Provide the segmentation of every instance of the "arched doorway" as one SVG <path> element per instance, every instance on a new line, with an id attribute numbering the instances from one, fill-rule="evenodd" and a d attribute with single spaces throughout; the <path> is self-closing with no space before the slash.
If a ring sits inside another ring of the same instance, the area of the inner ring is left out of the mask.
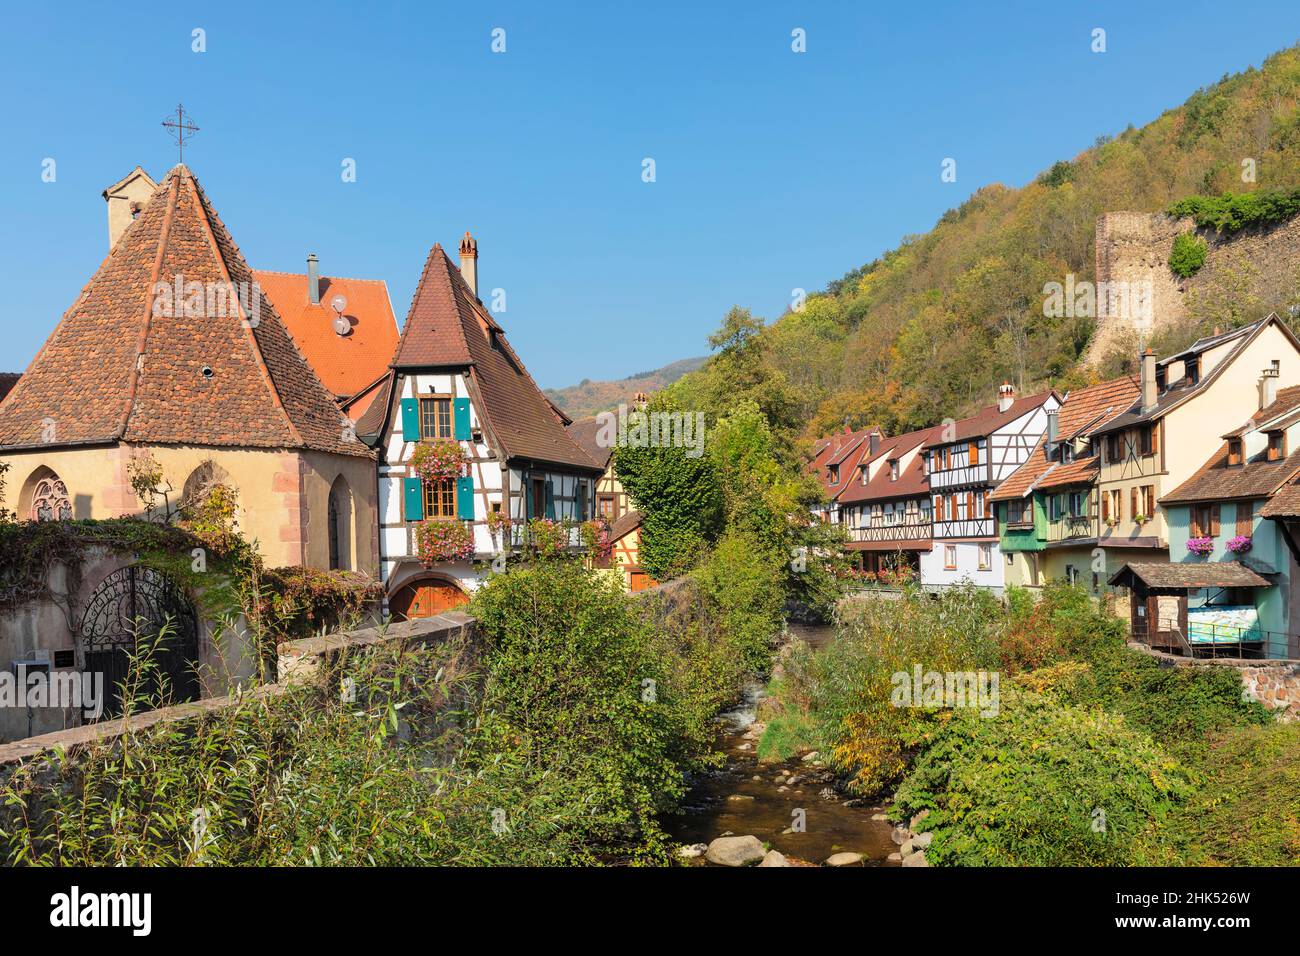
<path id="1" fill-rule="evenodd" d="M 450 580 L 440 577 L 422 577 L 398 588 L 389 598 L 389 610 L 395 620 L 405 620 L 431 616 L 463 606 L 469 602 L 469 596 Z"/>
<path id="2" fill-rule="evenodd" d="M 330 569 L 347 570 L 352 568 L 351 526 L 352 522 L 352 509 L 351 492 L 345 480 L 341 474 L 335 480 L 330 490 L 328 505 L 328 541 L 329 553 L 328 560 Z"/>
<path id="3" fill-rule="evenodd" d="M 109 574 L 92 593 L 80 626 L 85 672 L 103 675 L 104 706 L 101 719 L 122 714 L 122 684 L 130 678 L 136 681 L 135 694 L 152 702 L 176 703 L 197 699 L 200 691 L 198 672 L 198 618 L 189 600 L 172 579 L 157 570 L 141 565 L 131 565 Z M 151 666 L 140 668 L 137 674 L 131 675 L 131 657 L 152 646 Z M 166 637 L 158 639 L 165 625 L 169 628 Z"/>
<path id="4" fill-rule="evenodd" d="M 73 516 L 71 499 L 66 485 L 54 471 L 42 465 L 34 471 L 25 484 L 20 507 L 20 515 L 28 520 L 36 521 L 71 520 Z"/>

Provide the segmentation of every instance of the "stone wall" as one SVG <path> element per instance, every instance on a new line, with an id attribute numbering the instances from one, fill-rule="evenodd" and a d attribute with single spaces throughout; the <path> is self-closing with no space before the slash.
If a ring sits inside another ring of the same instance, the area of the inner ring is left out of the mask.
<path id="1" fill-rule="evenodd" d="M 1273 226 L 1248 228 L 1231 236 L 1221 235 L 1211 229 L 1197 229 L 1192 218 L 1175 218 L 1164 214 L 1118 211 L 1104 214 L 1097 219 L 1095 235 L 1096 283 L 1151 283 L 1152 304 L 1150 325 L 1132 317 L 1108 314 L 1099 295 L 1097 326 L 1085 361 L 1095 363 L 1135 333 L 1145 337 L 1162 328 L 1187 319 L 1189 299 L 1223 286 L 1257 297 L 1263 310 L 1279 309 L 1293 300 L 1300 278 L 1300 216 Z M 1205 264 L 1194 276 L 1182 280 L 1169 269 L 1168 262 L 1176 235 L 1192 230 L 1206 240 L 1208 252 Z"/>
<path id="2" fill-rule="evenodd" d="M 234 706 L 242 700 L 279 695 L 290 686 L 310 679 L 336 655 L 395 642 L 434 643 L 473 635 L 477 626 L 474 619 L 458 611 L 434 617 L 282 643 L 278 649 L 278 681 L 234 694 L 219 696 L 141 713 L 128 718 L 76 727 L 0 745 L 0 766 L 14 764 L 55 747 L 62 747 L 70 751 L 92 742 L 107 741 L 162 723 L 191 720 L 208 713 Z"/>
<path id="3" fill-rule="evenodd" d="M 1158 659 L 1163 666 L 1176 667 L 1233 667 L 1240 673 L 1244 696 L 1258 701 L 1271 709 L 1280 710 L 1279 719 L 1286 721 L 1300 720 L 1300 660 L 1256 660 L 1223 658 L 1213 659 L 1192 659 L 1153 650 L 1141 643 L 1129 643 L 1132 647 Z"/>

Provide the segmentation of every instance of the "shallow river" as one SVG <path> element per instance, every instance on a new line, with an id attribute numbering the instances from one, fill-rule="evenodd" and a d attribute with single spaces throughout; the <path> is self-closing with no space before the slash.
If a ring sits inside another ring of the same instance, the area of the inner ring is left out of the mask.
<path id="1" fill-rule="evenodd" d="M 666 830 L 682 844 L 700 844 L 726 834 L 754 836 L 794 860 L 818 864 L 836 852 L 849 851 L 866 855 L 865 865 L 897 865 L 886 861 L 887 856 L 898 849 L 891 840 L 891 824 L 871 819 L 872 814 L 882 812 L 882 805 L 871 801 L 845 806 L 848 795 L 838 790 L 830 773 L 795 759 L 781 763 L 759 763 L 756 754 L 757 738 L 745 735 L 754 722 L 757 703 L 763 692 L 761 684 L 748 687 L 736 710 L 720 715 L 718 748 L 728 757 L 724 766 L 699 778 L 684 801 L 682 811 L 662 819 Z M 790 632 L 817 649 L 835 638 L 833 627 L 791 624 Z M 777 779 L 794 773 L 795 783 L 777 783 Z M 802 810 L 803 831 L 796 827 Z"/>

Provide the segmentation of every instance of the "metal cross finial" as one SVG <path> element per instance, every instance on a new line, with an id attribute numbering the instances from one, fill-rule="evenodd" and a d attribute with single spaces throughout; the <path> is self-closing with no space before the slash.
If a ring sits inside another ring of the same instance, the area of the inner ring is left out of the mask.
<path id="1" fill-rule="evenodd" d="M 183 150 L 185 141 L 199 131 L 199 127 L 187 121 L 182 104 L 177 105 L 175 118 L 164 121 L 161 125 L 168 128 L 178 145 L 179 160 L 183 165 Z"/>

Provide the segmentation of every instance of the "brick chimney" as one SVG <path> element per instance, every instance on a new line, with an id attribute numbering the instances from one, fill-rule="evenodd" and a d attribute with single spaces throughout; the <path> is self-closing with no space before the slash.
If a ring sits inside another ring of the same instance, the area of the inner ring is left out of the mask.
<path id="1" fill-rule="evenodd" d="M 1276 401 L 1278 379 L 1280 375 L 1280 361 L 1275 359 L 1271 363 L 1269 367 L 1262 370 L 1260 382 L 1260 410 L 1266 408 Z"/>
<path id="2" fill-rule="evenodd" d="M 318 261 L 317 256 L 313 253 L 307 256 L 307 289 L 310 304 L 317 305 L 320 301 L 320 281 Z"/>
<path id="3" fill-rule="evenodd" d="M 1010 409 L 1015 400 L 1015 388 L 1007 381 L 1005 381 L 999 388 L 997 406 L 999 412 L 1005 412 Z"/>
<path id="4" fill-rule="evenodd" d="M 459 251 L 460 261 L 460 269 L 463 277 L 476 298 L 478 297 L 477 266 L 478 253 L 476 240 L 472 237 L 470 232 L 466 231 L 460 243 Z"/>
<path id="5" fill-rule="evenodd" d="M 1152 349 L 1148 348 L 1143 351 L 1140 357 L 1141 376 L 1140 380 L 1141 392 L 1141 409 L 1143 413 L 1150 411 L 1157 404 L 1158 392 L 1156 378 L 1156 356 Z"/>

